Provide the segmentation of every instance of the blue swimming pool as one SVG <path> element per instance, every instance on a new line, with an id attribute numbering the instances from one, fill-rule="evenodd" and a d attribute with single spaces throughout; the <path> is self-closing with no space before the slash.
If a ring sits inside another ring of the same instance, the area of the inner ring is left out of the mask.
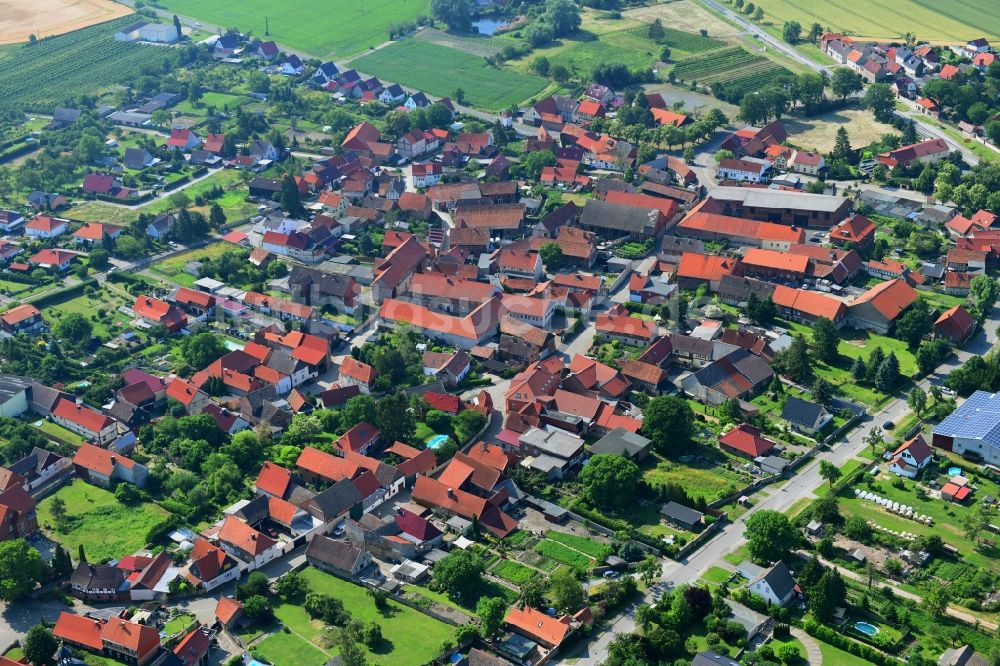
<path id="1" fill-rule="evenodd" d="M 446 435 L 439 434 L 427 440 L 427 448 L 433 449 L 437 448 L 447 441 L 449 437 Z"/>
<path id="2" fill-rule="evenodd" d="M 962 469 L 956 466 L 954 467 L 949 467 L 948 472 L 949 476 L 954 476 L 959 475 L 962 473 Z"/>
<path id="3" fill-rule="evenodd" d="M 877 635 L 880 631 L 878 627 L 866 622 L 856 622 L 853 627 L 860 632 L 865 634 L 869 636 L 873 636 Z"/>

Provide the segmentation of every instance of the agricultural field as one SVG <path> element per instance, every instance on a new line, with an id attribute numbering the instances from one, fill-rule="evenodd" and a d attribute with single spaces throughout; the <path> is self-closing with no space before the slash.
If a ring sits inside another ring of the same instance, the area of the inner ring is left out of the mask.
<path id="1" fill-rule="evenodd" d="M 821 3 L 816 0 L 760 0 L 756 4 L 774 24 L 779 26 L 789 20 L 798 20 L 805 28 L 816 21 L 829 30 L 847 33 L 862 39 L 900 39 L 906 31 L 915 32 L 918 40 L 940 43 L 958 43 L 981 37 L 994 41 L 1000 38 L 1000 17 L 994 4 L 968 2 L 964 0 L 871 0 L 864 2 Z"/>
<path id="2" fill-rule="evenodd" d="M 828 153 L 833 149 L 837 130 L 842 126 L 846 128 L 852 145 L 855 149 L 867 146 L 877 141 L 885 134 L 899 134 L 891 124 L 877 122 L 869 111 L 858 109 L 844 109 L 806 118 L 792 117 L 782 118 L 789 135 L 789 143 L 799 146 L 804 149 Z"/>
<path id="3" fill-rule="evenodd" d="M 657 3 L 624 11 L 623 16 L 630 19 L 650 23 L 657 19 L 665 26 L 690 33 L 697 33 L 704 28 L 710 37 L 721 38 L 734 38 L 741 34 L 742 30 L 724 20 L 717 15 L 707 10 L 695 0 L 677 0 L 672 2 Z"/>
<path id="4" fill-rule="evenodd" d="M 317 4 L 304 0 L 286 0 L 278 5 L 269 0 L 216 0 L 212 2 L 201 0 L 161 0 L 159 5 L 169 11 L 217 26 L 233 27 L 252 32 L 261 39 L 271 39 L 283 46 L 318 57 L 346 57 L 377 46 L 388 40 L 388 26 L 414 19 L 417 15 L 429 15 L 429 0 L 340 0 L 335 4 L 317 12 Z"/>
<path id="5" fill-rule="evenodd" d="M 537 571 L 531 568 L 510 560 L 504 560 L 490 572 L 494 575 L 500 578 L 516 585 L 523 585 L 539 575 Z"/>
<path id="6" fill-rule="evenodd" d="M 29 4 L 19 0 L 0 0 L 0 44 L 16 44 L 28 41 L 31 35 L 41 38 L 62 34 L 131 14 L 131 9 L 125 5 L 109 0 L 34 0 Z"/>
<path id="7" fill-rule="evenodd" d="M 128 17 L 15 48 L 0 51 L 0 97 L 6 106 L 53 107 L 68 97 L 97 92 L 112 85 L 122 84 L 139 75 L 140 69 L 146 66 L 158 67 L 171 53 L 170 49 L 114 41 L 114 32 L 131 21 Z"/>
<path id="8" fill-rule="evenodd" d="M 792 74 L 789 70 L 762 56 L 753 54 L 741 47 L 735 46 L 721 49 L 678 61 L 671 71 L 678 80 L 685 82 L 696 82 L 704 87 L 719 83 L 726 88 L 726 99 L 740 99 L 745 93 L 761 89 L 778 77 Z"/>
<path id="9" fill-rule="evenodd" d="M 39 525 L 54 539 L 60 543 L 75 557 L 80 545 L 84 546 L 88 559 L 95 562 L 132 553 L 146 545 L 145 538 L 148 531 L 168 515 L 166 511 L 150 502 L 127 507 L 121 504 L 111 492 L 89 484 L 81 480 L 75 480 L 41 502 L 37 508 Z M 55 531 L 56 524 L 51 512 L 52 499 L 59 497 L 65 501 L 68 525 L 65 533 Z"/>
<path id="10" fill-rule="evenodd" d="M 539 93 L 548 86 L 548 81 L 540 77 L 505 69 L 490 68 L 483 59 L 464 52 L 413 39 L 405 39 L 361 57 L 352 63 L 360 70 L 382 78 L 420 89 L 434 96 L 452 96 L 457 88 L 463 89 L 467 103 L 485 109 L 498 110 L 520 103 Z"/>

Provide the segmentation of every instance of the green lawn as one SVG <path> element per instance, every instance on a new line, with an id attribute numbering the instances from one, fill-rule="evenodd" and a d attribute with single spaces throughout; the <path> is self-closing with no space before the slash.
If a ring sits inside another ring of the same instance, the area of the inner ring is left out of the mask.
<path id="1" fill-rule="evenodd" d="M 80 435 L 58 424 L 44 419 L 32 423 L 40 423 L 36 426 L 40 430 L 62 440 L 79 446 L 87 441 Z"/>
<path id="2" fill-rule="evenodd" d="M 502 68 L 494 69 L 488 66 L 483 58 L 461 51 L 414 39 L 406 39 L 368 54 L 352 63 L 360 70 L 385 79 L 420 89 L 434 96 L 453 96 L 456 88 L 464 90 L 466 103 L 486 109 L 495 110 L 521 103 L 542 91 L 549 83 L 540 77 Z"/>
<path id="3" fill-rule="evenodd" d="M 719 465 L 707 466 L 687 464 L 665 458 L 654 452 L 647 460 L 643 478 L 652 485 L 660 485 L 672 482 L 681 484 L 692 497 L 702 496 L 710 501 L 721 495 L 731 487 L 738 488 L 746 485 L 746 481 L 739 475 Z"/>
<path id="4" fill-rule="evenodd" d="M 512 560 L 505 560 L 496 566 L 491 573 L 496 576 L 516 585 L 521 585 L 540 575 L 537 571 Z"/>
<path id="5" fill-rule="evenodd" d="M 158 5 L 170 11 L 222 27 L 233 27 L 252 32 L 261 39 L 272 39 L 283 45 L 320 57 L 334 55 L 341 57 L 354 54 L 385 42 L 388 38 L 387 28 L 391 25 L 412 19 L 420 14 L 429 15 L 429 0 L 341 0 L 319 12 L 316 5 L 305 0 L 286 0 L 278 5 L 268 0 L 215 0 L 209 3 L 202 0 L 162 0 Z"/>
<path id="6" fill-rule="evenodd" d="M 372 599 L 364 588 L 340 579 L 313 568 L 307 568 L 302 573 L 312 591 L 329 594 L 340 599 L 355 618 L 367 623 L 373 620 L 381 625 L 385 643 L 369 654 L 369 661 L 388 666 L 399 664 L 419 664 L 428 663 L 436 656 L 443 641 L 453 639 L 454 635 L 452 627 L 415 610 L 392 601 L 388 602 L 391 610 L 384 615 L 377 610 Z M 283 623 L 287 617 L 292 623 L 289 627 L 314 641 L 320 632 L 300 607 L 282 605 L 276 612 Z M 275 665 L 310 663 L 286 660 Z"/>
<path id="7" fill-rule="evenodd" d="M 217 258 L 226 252 L 235 249 L 231 245 L 225 242 L 217 242 L 206 246 L 186 251 L 172 256 L 168 259 L 158 262 L 151 269 L 169 277 L 175 277 L 182 273 L 185 266 L 190 262 Z"/>
<path id="8" fill-rule="evenodd" d="M 65 214 L 70 218 L 86 222 L 106 222 L 121 225 L 131 224 L 138 219 L 140 211 L 97 201 L 89 201 L 73 207 Z"/>
<path id="9" fill-rule="evenodd" d="M 701 580 L 714 585 L 721 585 L 727 582 L 733 573 L 720 567 L 712 566 L 701 576 Z"/>
<path id="10" fill-rule="evenodd" d="M 814 639 L 819 646 L 821 652 L 824 665 L 829 664 L 839 666 L 871 666 L 870 662 L 838 648 L 818 640 Z"/>
<path id="11" fill-rule="evenodd" d="M 166 511 L 150 502 L 128 507 L 121 505 L 111 492 L 89 484 L 81 480 L 74 480 L 71 484 L 64 487 L 41 502 L 37 507 L 38 521 L 54 539 L 62 544 L 75 558 L 80 544 L 84 546 L 89 561 L 96 562 L 131 554 L 146 545 L 145 538 L 148 531 L 168 515 Z M 52 500 L 56 497 L 62 498 L 66 506 L 68 528 L 65 534 L 55 531 L 55 523 L 51 511 Z"/>
<path id="12" fill-rule="evenodd" d="M 558 542 L 583 553 L 593 558 L 600 560 L 607 556 L 611 551 L 610 546 L 590 538 L 566 533 L 550 530 L 544 535 L 548 539 Z"/>
<path id="13" fill-rule="evenodd" d="M 165 624 L 163 630 L 165 632 L 167 639 L 187 629 L 194 621 L 196 619 L 194 615 L 185 613 L 173 618 Z"/>
<path id="14" fill-rule="evenodd" d="M 260 654 L 264 659 L 276 666 L 321 666 L 329 661 L 330 656 L 305 640 L 293 634 L 287 634 L 279 632 L 270 636 L 254 646 L 254 650 Z"/>
<path id="15" fill-rule="evenodd" d="M 50 305 L 42 309 L 43 318 L 49 326 L 54 327 L 60 319 L 70 313 L 82 314 L 92 324 L 92 334 L 103 341 L 109 339 L 121 331 L 129 323 L 130 318 L 115 309 L 120 305 L 126 304 L 131 307 L 131 302 L 126 303 L 124 297 L 113 291 L 103 288 L 91 294 L 82 294 L 59 303 Z"/>

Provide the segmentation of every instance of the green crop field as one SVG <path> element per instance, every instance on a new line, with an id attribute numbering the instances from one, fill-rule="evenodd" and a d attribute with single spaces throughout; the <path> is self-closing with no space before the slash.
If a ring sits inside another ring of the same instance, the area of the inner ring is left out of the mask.
<path id="1" fill-rule="evenodd" d="M 114 21 L 100 24 L 62 35 L 44 39 L 32 44 L 0 51 L 0 98 L 5 106 L 20 106 L 34 108 L 51 108 L 69 97 L 94 93 L 114 84 L 122 84 L 139 75 L 141 67 L 148 66 L 158 69 L 160 65 L 171 53 L 170 49 L 114 41 L 114 32 L 133 21 L 133 17 L 125 17 Z"/>
<path id="2" fill-rule="evenodd" d="M 537 571 L 511 560 L 505 560 L 499 564 L 493 569 L 492 574 L 516 585 L 521 585 L 526 583 L 539 575 Z"/>
<path id="3" fill-rule="evenodd" d="M 452 96 L 456 88 L 461 88 L 465 93 L 466 102 L 478 107 L 496 110 L 525 101 L 545 88 L 549 83 L 540 77 L 505 69 L 495 69 L 488 66 L 484 59 L 464 52 L 413 39 L 406 39 L 364 56 L 352 63 L 361 71 L 398 83 L 420 89 L 434 96 Z"/>
<path id="4" fill-rule="evenodd" d="M 611 547 L 607 545 L 586 537 L 560 532 L 550 530 L 545 534 L 546 538 L 560 543 L 596 559 L 601 560 L 613 552 Z"/>
<path id="5" fill-rule="evenodd" d="M 798 20 L 806 29 L 816 21 L 829 30 L 844 32 L 860 38 L 892 39 L 901 37 L 908 31 L 915 33 L 919 41 L 945 42 L 954 43 L 984 37 L 992 41 L 1000 39 L 1000 16 L 995 3 L 985 2 L 978 3 L 965 0 L 839 0 L 835 2 L 820 2 L 816 0 L 760 0 L 756 4 L 774 25 L 781 26 L 785 20 Z"/>
<path id="6" fill-rule="evenodd" d="M 594 560 L 589 557 L 558 542 L 547 540 L 543 540 L 536 545 L 534 550 L 538 553 L 551 559 L 567 564 L 580 571 L 589 571 L 594 565 Z"/>
<path id="7" fill-rule="evenodd" d="M 339 0 L 328 5 L 321 5 L 305 0 L 284 0 L 278 4 L 270 0 L 162 0 L 158 5 L 170 11 L 218 26 L 239 28 L 244 31 L 251 31 L 260 39 L 271 39 L 283 46 L 321 57 L 331 56 L 342 57 L 355 54 L 388 41 L 388 26 L 412 19 L 421 14 L 429 15 L 429 0 Z M 265 19 L 268 32 L 265 37 Z"/>

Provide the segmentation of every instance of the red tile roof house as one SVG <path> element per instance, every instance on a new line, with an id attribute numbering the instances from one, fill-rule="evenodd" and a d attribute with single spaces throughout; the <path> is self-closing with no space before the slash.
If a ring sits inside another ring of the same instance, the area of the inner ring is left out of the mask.
<path id="1" fill-rule="evenodd" d="M 46 215 L 40 215 L 27 222 L 25 226 L 25 234 L 30 237 L 37 238 L 54 238 L 66 232 L 68 228 L 68 221 L 56 218 Z"/>
<path id="2" fill-rule="evenodd" d="M 31 266 L 57 270 L 60 272 L 64 272 L 69 269 L 73 261 L 80 256 L 78 253 L 60 249 L 43 249 L 30 257 L 28 261 Z"/>
<path id="3" fill-rule="evenodd" d="M 228 629 L 232 628 L 236 622 L 240 620 L 243 614 L 243 605 L 238 601 L 228 597 L 224 596 L 219 598 L 215 611 L 215 617 L 222 626 Z"/>
<path id="4" fill-rule="evenodd" d="M 241 572 L 237 562 L 222 549 L 201 538 L 195 541 L 192 549 L 189 554 L 190 562 L 186 576 L 187 580 L 197 587 L 210 591 L 225 583 L 238 578 Z"/>
<path id="5" fill-rule="evenodd" d="M 350 429 L 335 442 L 335 447 L 345 452 L 349 451 L 355 453 L 366 455 L 373 445 L 378 443 L 380 436 L 380 431 L 372 425 L 362 421 Z"/>
<path id="6" fill-rule="evenodd" d="M 941 314 L 933 325 L 933 332 L 935 337 L 947 340 L 956 346 L 960 346 L 968 340 L 976 331 L 977 323 L 973 316 L 959 304 Z"/>
<path id="7" fill-rule="evenodd" d="M 10 474 L 9 478 L 19 485 L 11 485 L 0 493 L 0 542 L 17 538 L 29 538 L 38 532 L 35 499 L 24 490 L 25 479 L 18 474 Z"/>
<path id="8" fill-rule="evenodd" d="M 516 632 L 530 639 L 546 650 L 554 650 L 558 648 L 573 630 L 570 617 L 556 618 L 529 606 L 521 608 L 513 607 L 508 613 L 505 619 L 505 623 Z"/>
<path id="9" fill-rule="evenodd" d="M 248 565 L 247 570 L 254 570 L 281 555 L 284 549 L 284 542 L 273 540 L 232 515 L 227 515 L 217 537 L 219 546 L 232 556 Z"/>
<path id="10" fill-rule="evenodd" d="M 168 385 L 167 390 L 167 397 L 178 401 L 185 409 L 187 413 L 191 415 L 201 413 L 210 402 L 209 396 L 192 383 L 187 380 L 178 377 L 174 377 Z"/>
<path id="11" fill-rule="evenodd" d="M 875 160 L 892 168 L 898 165 L 908 166 L 914 163 L 933 163 L 946 158 L 950 153 L 950 149 L 945 139 L 932 139 L 901 147 L 901 148 L 878 155 Z"/>
<path id="12" fill-rule="evenodd" d="M 626 344 L 644 347 L 649 345 L 657 335 L 657 326 L 653 322 L 632 317 L 623 306 L 618 305 L 598 317 L 596 322 L 597 338 L 604 340 L 618 340 Z"/>
<path id="13" fill-rule="evenodd" d="M 499 538 L 504 538 L 516 529 L 518 525 L 516 520 L 485 499 L 464 491 L 452 488 L 437 480 L 423 475 L 418 475 L 414 484 L 411 497 L 413 501 L 445 515 L 457 515 L 470 520 L 476 515 L 481 526 Z"/>
<path id="14" fill-rule="evenodd" d="M 79 477 L 99 486 L 108 487 L 112 481 L 120 481 L 134 484 L 140 488 L 144 486 L 148 477 L 148 471 L 145 466 L 124 456 L 90 444 L 83 444 L 76 452 L 73 458 L 73 464 Z"/>
<path id="15" fill-rule="evenodd" d="M 144 666 L 156 658 L 160 650 L 159 632 L 154 628 L 118 618 L 99 620 L 65 612 L 61 612 L 53 630 L 54 636 L 67 644 L 118 660 L 139 666 Z"/>
<path id="16" fill-rule="evenodd" d="M 95 442 L 100 445 L 107 445 L 118 436 L 118 425 L 116 421 L 102 413 L 85 405 L 75 403 L 74 401 L 61 398 L 54 405 L 51 415 L 54 421 L 91 441 Z"/>
<path id="17" fill-rule="evenodd" d="M 216 297 L 208 293 L 183 287 L 179 287 L 170 298 L 171 301 L 185 312 L 197 318 L 200 318 L 213 313 L 216 305 Z"/>
<path id="18" fill-rule="evenodd" d="M 15 335 L 21 333 L 29 334 L 41 332 L 45 329 L 45 323 L 39 310 L 31 304 L 23 304 L 12 308 L 0 315 L 0 329 L 10 334 Z"/>
<path id="19" fill-rule="evenodd" d="M 187 325 L 187 315 L 179 308 L 166 302 L 143 295 L 138 295 L 133 305 L 133 311 L 144 321 L 152 325 L 163 325 L 169 333 L 177 333 Z"/>
<path id="20" fill-rule="evenodd" d="M 848 324 L 855 328 L 872 331 L 885 335 L 893 328 L 896 320 L 904 310 L 918 298 L 916 291 L 902 278 L 880 283 L 848 304 Z"/>
<path id="21" fill-rule="evenodd" d="M 421 334 L 445 344 L 469 350 L 498 335 L 501 315 L 503 311 L 501 296 L 495 296 L 462 318 L 439 313 L 418 305 L 394 299 L 387 299 L 383 303 L 379 313 L 380 325 L 390 327 L 400 324 L 408 325 Z"/>
<path id="22" fill-rule="evenodd" d="M 874 245 L 876 226 L 869 218 L 859 214 L 854 214 L 831 229 L 830 236 L 830 243 L 839 247 L 843 247 L 850 243 L 859 251 L 863 251 Z"/>
<path id="23" fill-rule="evenodd" d="M 122 229 L 117 226 L 99 223 L 88 223 L 76 230 L 73 234 L 76 244 L 90 246 L 102 243 L 106 237 L 112 240 L 116 239 L 121 233 Z"/>
<path id="24" fill-rule="evenodd" d="M 933 460 L 933 452 L 921 435 L 917 436 L 899 446 L 893 453 L 893 458 L 888 465 L 888 469 L 895 474 L 909 478 L 915 478 L 921 469 L 925 468 Z"/>
<path id="25" fill-rule="evenodd" d="M 198 625 L 173 648 L 173 653 L 177 658 L 182 666 L 202 666 L 207 663 L 207 659 L 212 641 L 208 629 Z"/>
<path id="26" fill-rule="evenodd" d="M 357 463 L 351 462 L 342 457 L 325 452 L 307 445 L 302 451 L 296 461 L 296 467 L 299 477 L 305 482 L 320 487 L 346 479 L 352 479 L 360 474 L 362 470 Z"/>
<path id="27" fill-rule="evenodd" d="M 367 364 L 357 360 L 350 356 L 346 356 L 340 367 L 340 373 L 338 381 L 343 387 L 352 386 L 357 386 L 363 394 L 368 394 L 372 392 L 377 377 L 377 373 L 373 367 Z"/>
<path id="28" fill-rule="evenodd" d="M 171 149 L 176 149 L 184 151 L 188 151 L 198 147 L 202 142 L 192 129 L 174 127 L 171 131 L 171 136 L 167 141 L 166 146 Z"/>
<path id="29" fill-rule="evenodd" d="M 777 444 L 761 435 L 761 430 L 757 427 L 742 423 L 719 438 L 720 447 L 735 454 L 752 459 L 769 454 Z"/>

